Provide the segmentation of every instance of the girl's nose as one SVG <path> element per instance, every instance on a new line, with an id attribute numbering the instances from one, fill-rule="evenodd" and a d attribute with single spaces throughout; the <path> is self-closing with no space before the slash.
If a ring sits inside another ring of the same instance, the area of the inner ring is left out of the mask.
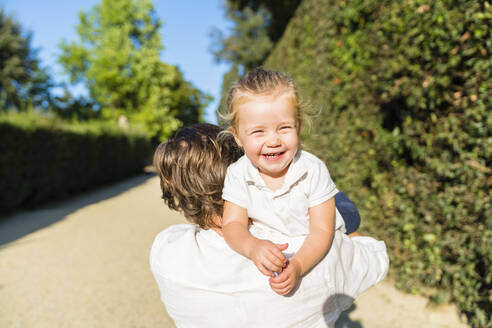
<path id="1" fill-rule="evenodd" d="M 272 147 L 279 146 L 280 144 L 280 139 L 277 133 L 273 133 L 271 134 L 270 134 L 266 142 L 267 146 Z"/>

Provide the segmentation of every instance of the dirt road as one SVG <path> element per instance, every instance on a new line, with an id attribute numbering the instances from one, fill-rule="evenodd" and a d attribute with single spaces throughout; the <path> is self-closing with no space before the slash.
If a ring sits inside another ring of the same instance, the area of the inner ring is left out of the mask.
<path id="1" fill-rule="evenodd" d="M 156 234 L 169 225 L 185 222 L 179 214 L 169 211 L 159 199 L 159 183 L 155 176 L 149 174 L 138 176 L 105 188 L 38 210 L 19 213 L 0 220 L 0 328 L 21 327 L 174 327 L 159 298 L 158 291 L 149 268 L 148 259 L 151 244 Z M 337 323 L 337 327 L 355 328 L 360 327 L 467 327 L 460 322 L 454 307 L 429 308 L 424 298 L 401 293 L 394 288 L 390 282 L 384 281 L 362 295 Z"/>

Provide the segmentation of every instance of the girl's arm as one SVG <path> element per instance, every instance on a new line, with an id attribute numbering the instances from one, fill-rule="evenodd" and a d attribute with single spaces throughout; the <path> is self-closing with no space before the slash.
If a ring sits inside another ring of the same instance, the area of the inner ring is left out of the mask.
<path id="1" fill-rule="evenodd" d="M 335 206 L 334 197 L 316 206 L 309 209 L 310 223 L 310 231 L 299 251 L 291 258 L 288 265 L 280 275 L 270 280 L 270 285 L 274 291 L 281 295 L 285 295 L 289 293 L 295 285 L 299 277 L 306 273 L 320 261 L 330 248 L 332 243 L 335 224 Z"/>
<path id="2" fill-rule="evenodd" d="M 334 197 L 323 203 L 314 207 L 309 209 L 310 225 L 309 233 L 300 249 L 293 258 L 299 262 L 301 270 L 301 276 L 310 270 L 327 253 L 330 248 L 332 243 L 335 224 L 335 206 Z"/>
<path id="3" fill-rule="evenodd" d="M 275 244 L 269 241 L 256 238 L 249 233 L 248 226 L 248 217 L 246 209 L 228 201 L 225 201 L 224 204 L 222 230 L 224 238 L 228 244 L 232 249 L 253 261 L 259 270 L 259 271 L 268 276 L 274 276 L 273 272 L 280 272 L 286 263 L 286 259 L 281 251 L 287 248 L 288 244 Z"/>

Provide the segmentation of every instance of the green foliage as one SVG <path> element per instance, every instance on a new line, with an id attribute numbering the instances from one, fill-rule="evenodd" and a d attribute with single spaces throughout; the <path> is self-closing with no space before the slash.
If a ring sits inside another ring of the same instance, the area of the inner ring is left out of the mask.
<path id="1" fill-rule="evenodd" d="M 217 60 L 231 63 L 233 67 L 231 71 L 245 72 L 259 66 L 266 58 L 272 49 L 274 44 L 279 40 L 293 14 L 301 1 L 297 0 L 228 0 L 225 2 L 226 16 L 233 25 L 227 36 L 221 31 L 217 29 L 212 32 L 213 43 L 212 50 Z"/>
<path id="2" fill-rule="evenodd" d="M 0 9 L 0 110 L 4 110 L 10 108 L 14 108 L 18 110 L 24 110 L 31 105 L 39 107 L 45 107 L 51 104 L 52 100 L 49 90 L 54 85 L 47 71 L 39 66 L 36 51 L 31 48 L 31 34 L 23 32 L 20 24 L 11 17 L 6 15 L 3 9 Z"/>
<path id="3" fill-rule="evenodd" d="M 233 22 L 233 26 L 227 38 L 220 30 L 214 30 L 212 34 L 214 41 L 212 48 L 213 53 L 218 61 L 225 61 L 239 67 L 243 70 L 249 70 L 257 66 L 264 61 L 271 49 L 273 44 L 267 33 L 266 26 L 269 17 L 269 13 L 260 7 L 256 12 L 249 8 L 245 8 L 242 10 L 237 9 L 232 3 L 227 2 L 226 13 L 227 18 Z"/>
<path id="4" fill-rule="evenodd" d="M 101 111 L 95 110 L 96 104 L 91 100 L 83 96 L 74 97 L 70 92 L 66 86 L 64 86 L 64 95 L 55 97 L 55 106 L 49 109 L 62 119 L 72 121 L 83 121 L 99 119 L 101 115 Z"/>
<path id="5" fill-rule="evenodd" d="M 224 61 L 231 64 L 230 70 L 224 74 L 221 92 L 221 100 L 217 112 L 220 123 L 222 114 L 226 111 L 225 104 L 227 92 L 234 81 L 242 74 L 262 64 L 272 50 L 274 43 L 278 41 L 301 0 L 229 0 L 225 2 L 226 16 L 232 23 L 232 27 L 227 36 L 221 31 L 217 29 L 212 32 L 213 44 L 211 48 L 218 62 Z"/>
<path id="6" fill-rule="evenodd" d="M 269 37 L 274 43 L 278 41 L 282 35 L 287 25 L 301 1 L 302 0 L 229 0 L 229 7 L 233 6 L 239 10 L 243 11 L 247 8 L 255 12 L 258 12 L 265 9 L 270 15 L 265 27 Z"/>
<path id="7" fill-rule="evenodd" d="M 218 108 L 216 112 L 217 118 L 218 116 L 218 121 L 220 125 L 226 125 L 222 118 L 223 116 L 227 114 L 226 102 L 227 98 L 227 94 L 232 84 L 240 78 L 239 69 L 237 65 L 233 65 L 229 71 L 224 74 L 221 89 L 221 100 Z"/>
<path id="8" fill-rule="evenodd" d="M 163 48 L 160 37 L 161 21 L 157 18 L 151 0 L 101 0 L 101 4 L 94 6 L 88 13 L 80 12 L 77 31 L 81 41 L 68 43 L 64 41 L 60 44 L 62 51 L 59 61 L 69 75 L 72 83 L 80 82 L 86 85 L 92 99 L 102 108 L 102 117 L 113 120 L 123 115 L 134 121 L 144 124 L 149 134 L 156 139 L 165 138 L 184 122 L 197 122 L 201 120 L 202 112 L 209 98 L 183 80 L 182 74 L 176 67 L 160 62 L 159 55 Z M 181 120 L 175 117 L 180 116 Z"/>
<path id="9" fill-rule="evenodd" d="M 390 254 L 393 275 L 403 289 L 428 293 L 437 302 L 454 301 L 467 316 L 473 327 L 492 327 L 492 208 L 491 204 L 492 116 L 492 32 L 492 7 L 489 1 L 446 0 L 441 1 L 305 0 L 299 7 L 281 39 L 265 63 L 268 67 L 287 71 L 297 82 L 301 93 L 319 113 L 313 120 L 313 133 L 304 140 L 307 149 L 313 151 L 326 161 L 338 186 L 354 198 L 363 215 L 363 229 L 386 241 Z"/>
<path id="10" fill-rule="evenodd" d="M 226 16 L 233 25 L 226 37 L 222 31 L 215 29 L 211 35 L 213 40 L 212 51 L 218 61 L 224 61 L 230 63 L 233 67 L 226 75 L 232 72 L 243 73 L 260 65 L 266 58 L 272 49 L 275 42 L 279 40 L 289 20 L 292 16 L 301 0 L 290 0 L 286 1 L 272 0 L 228 0 L 225 2 Z"/>
<path id="11" fill-rule="evenodd" d="M 7 112 L 0 116 L 0 151 L 2 155 L 0 159 L 0 214 L 17 207 L 30 207 L 51 199 L 56 199 L 141 172 L 144 165 L 150 161 L 151 148 L 149 140 L 141 131 L 121 129 L 114 124 L 99 122 L 89 122 L 74 124 L 68 124 L 58 118 L 37 114 L 31 111 L 24 113 Z"/>

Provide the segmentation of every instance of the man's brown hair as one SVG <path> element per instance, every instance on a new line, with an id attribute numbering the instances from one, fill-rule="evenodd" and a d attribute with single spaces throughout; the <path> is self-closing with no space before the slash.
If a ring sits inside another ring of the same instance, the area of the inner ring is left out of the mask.
<path id="1" fill-rule="evenodd" d="M 153 160 L 153 164 L 159 176 L 162 193 L 162 198 L 170 209 L 181 211 L 187 219 L 205 229 L 220 226 L 213 221 L 215 217 L 221 217 L 223 208 L 222 192 L 224 180 L 226 175 L 227 167 L 242 156 L 242 152 L 235 142 L 232 135 L 222 135 L 218 136 L 222 129 L 212 124 L 196 124 L 191 126 L 180 129 L 173 137 L 162 143 L 156 149 Z"/>

